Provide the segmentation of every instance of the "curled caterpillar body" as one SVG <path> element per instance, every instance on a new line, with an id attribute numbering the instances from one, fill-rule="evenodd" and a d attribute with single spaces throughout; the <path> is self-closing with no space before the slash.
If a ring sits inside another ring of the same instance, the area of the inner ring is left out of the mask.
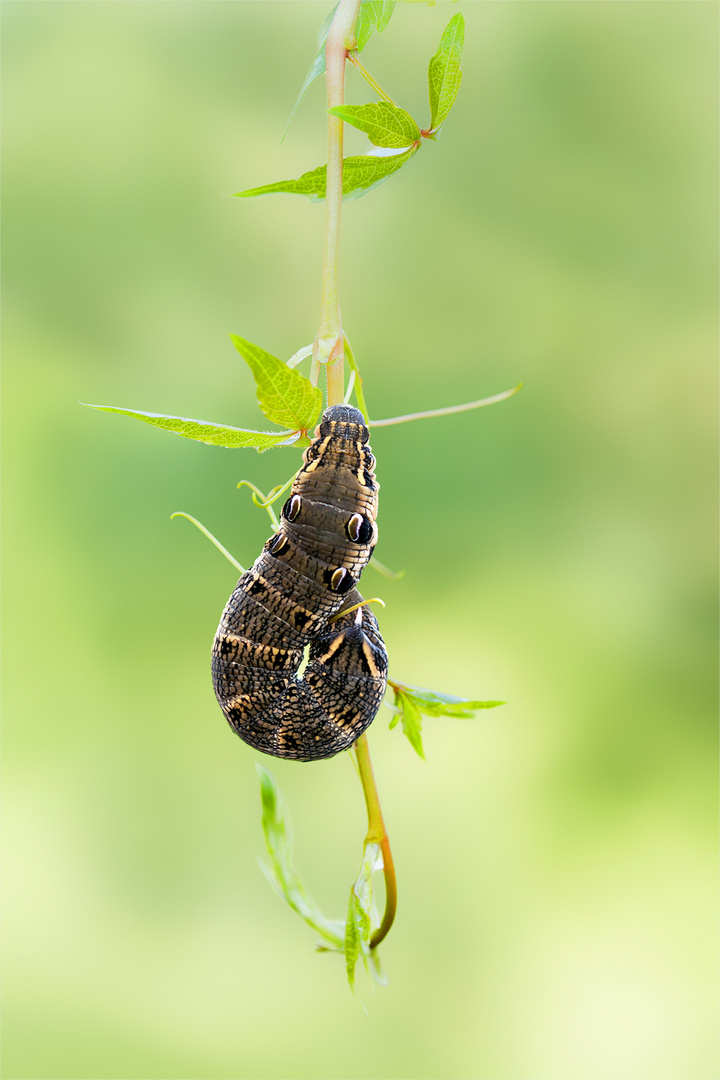
<path id="1" fill-rule="evenodd" d="M 349 406 L 334 406 L 326 409 L 281 513 L 280 530 L 268 540 L 257 562 L 241 577 L 223 613 L 213 647 L 212 670 L 215 693 L 228 722 L 245 742 L 266 754 L 306 761 L 327 758 L 349 748 L 372 722 L 384 696 L 387 679 L 387 653 L 374 616 L 366 606 L 342 614 L 363 600 L 355 587 L 376 543 L 378 488 L 367 428 L 359 411 Z M 310 657 L 301 678 L 298 674 L 307 645 Z"/>

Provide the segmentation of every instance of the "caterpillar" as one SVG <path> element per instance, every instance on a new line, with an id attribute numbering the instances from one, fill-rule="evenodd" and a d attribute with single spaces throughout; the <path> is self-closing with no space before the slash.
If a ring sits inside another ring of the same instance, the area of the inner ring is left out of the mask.
<path id="1" fill-rule="evenodd" d="M 364 605 L 356 586 L 377 542 L 378 485 L 374 473 L 375 460 L 369 446 L 369 433 L 359 410 L 342 404 L 325 409 L 282 510 L 279 531 L 269 538 L 255 564 L 242 575 L 224 610 L 213 645 L 212 668 L 214 691 L 230 727 L 251 747 L 274 756 L 304 761 L 328 758 L 350 747 L 373 721 L 386 690 L 388 660 L 375 616 Z M 307 666 L 301 671 L 306 646 L 310 648 Z"/>

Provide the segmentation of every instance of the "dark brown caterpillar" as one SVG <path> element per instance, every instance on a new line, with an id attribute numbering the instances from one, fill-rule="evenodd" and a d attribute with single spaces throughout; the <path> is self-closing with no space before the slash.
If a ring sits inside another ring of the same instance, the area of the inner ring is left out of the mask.
<path id="1" fill-rule="evenodd" d="M 373 473 L 375 461 L 368 444 L 369 434 L 361 413 L 349 405 L 326 408 L 282 511 L 279 531 L 267 541 L 258 560 L 240 579 L 222 615 L 213 648 L 212 667 L 214 690 L 228 722 L 245 742 L 266 754 L 306 761 L 328 758 L 350 747 L 374 719 L 387 687 L 387 653 L 374 616 L 365 605 L 330 622 L 331 617 L 363 601 L 355 587 L 377 541 L 376 519 L 379 487 Z M 301 678 L 298 673 L 307 644 L 310 659 Z"/>

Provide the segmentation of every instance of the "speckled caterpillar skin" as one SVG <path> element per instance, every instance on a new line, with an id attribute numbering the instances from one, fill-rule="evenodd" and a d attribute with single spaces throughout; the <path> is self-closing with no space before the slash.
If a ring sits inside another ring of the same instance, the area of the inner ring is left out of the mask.
<path id="1" fill-rule="evenodd" d="M 326 408 L 282 511 L 279 531 L 267 541 L 258 560 L 240 579 L 222 615 L 212 651 L 213 687 L 227 721 L 245 742 L 266 754 L 305 761 L 328 758 L 350 747 L 374 719 L 387 687 L 387 653 L 375 618 L 366 605 L 330 622 L 332 617 L 363 600 L 355 587 L 377 541 L 378 488 L 363 414 L 349 405 Z M 297 676 L 307 644 L 310 658 L 301 678 Z"/>

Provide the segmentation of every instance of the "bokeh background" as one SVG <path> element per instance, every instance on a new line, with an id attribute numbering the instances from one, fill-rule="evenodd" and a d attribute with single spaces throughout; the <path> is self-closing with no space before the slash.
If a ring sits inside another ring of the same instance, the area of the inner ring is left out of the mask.
<path id="1" fill-rule="evenodd" d="M 484 411 L 376 431 L 372 439 L 382 486 L 379 558 L 408 575 L 396 584 L 366 572 L 365 591 L 386 598 L 381 619 L 395 679 L 509 704 L 473 719 L 425 721 L 426 764 L 380 713 L 370 741 L 399 872 L 399 920 L 381 955 L 391 983 L 374 994 L 361 982 L 368 1015 L 346 989 L 340 960 L 313 952 L 314 936 L 271 892 L 255 861 L 263 852 L 254 753 L 231 734 L 214 701 L 209 676 L 209 646 L 235 572 L 175 510 L 195 514 L 247 565 L 269 533 L 267 519 L 235 485 L 247 476 L 266 489 L 297 468 L 298 452 L 223 451 L 78 406 L 80 400 L 258 426 L 252 379 L 225 334 L 233 330 L 284 358 L 312 340 L 317 324 L 322 208 L 288 195 L 241 203 L 227 193 L 302 172 L 324 161 L 323 87 L 312 87 L 282 148 L 277 148 L 328 5 L 314 2 L 4 2 L 5 858 L 5 1078 L 597 1078 L 697 1080 L 716 1076 L 716 593 L 715 544 L 717 5 L 712 2 L 462 3 L 468 29 L 463 90 L 438 145 L 426 145 L 408 170 L 345 209 L 341 281 L 344 320 L 363 370 L 371 414 L 384 417 L 483 397 L 524 381 L 520 395 Z M 321 764 L 270 763 L 290 803 L 302 878 L 328 914 L 341 916 L 360 855 L 365 811 L 350 759 Z M 388 30 L 365 49 L 364 60 L 393 97 L 426 123 L 426 64 L 455 5 L 400 4 Z M 351 71 L 348 100 L 373 97 Z"/>

